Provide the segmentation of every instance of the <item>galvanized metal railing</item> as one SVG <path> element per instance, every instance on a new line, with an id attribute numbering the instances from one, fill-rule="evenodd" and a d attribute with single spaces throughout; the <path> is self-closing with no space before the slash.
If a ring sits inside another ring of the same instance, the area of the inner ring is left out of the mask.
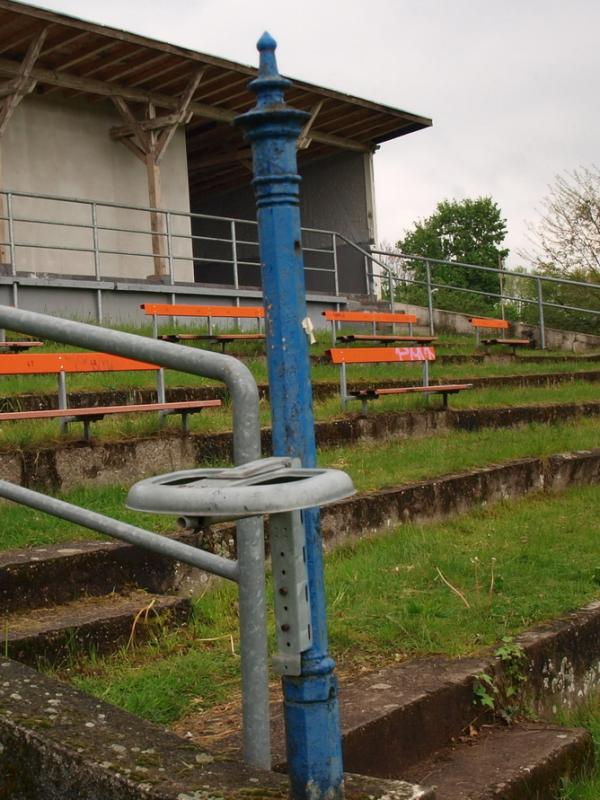
<path id="1" fill-rule="evenodd" d="M 12 278 L 12 305 L 19 307 L 19 277 L 29 273 L 52 274 L 52 253 L 58 260 L 53 278 L 68 278 L 70 273 L 96 284 L 96 321 L 103 321 L 103 295 L 107 281 L 144 280 L 150 271 L 160 275 L 160 282 L 174 291 L 175 287 L 195 284 L 230 287 L 237 305 L 244 289 L 261 289 L 260 265 L 257 224 L 254 220 L 44 194 L 5 190 L 0 192 L 0 260 Z M 506 301 L 536 307 L 542 348 L 546 342 L 545 309 L 551 309 L 600 316 L 598 308 L 551 302 L 544 290 L 549 284 L 582 288 L 600 298 L 600 285 L 591 283 L 374 249 L 365 249 L 339 232 L 315 228 L 302 228 L 305 281 L 307 288 L 336 299 L 344 284 L 345 260 L 341 253 L 353 252 L 364 265 L 363 293 L 376 299 L 385 293 L 393 309 L 398 287 L 413 285 L 423 287 L 431 334 L 435 332 L 435 294 L 441 290 L 450 290 L 468 295 L 497 299 L 502 307 Z M 498 274 L 501 289 L 498 293 L 435 280 L 433 273 L 438 264 L 455 269 Z M 507 277 L 533 282 L 533 292 L 517 296 L 503 291 L 501 281 Z M 424 264 L 424 279 L 409 275 L 401 266 L 411 262 Z M 36 254 L 40 250 L 44 255 L 39 264 Z M 67 262 L 71 254 L 74 258 L 70 268 Z M 157 230 L 152 218 L 160 220 Z M 135 246 L 140 239 L 144 246 Z M 161 242 L 157 252 L 156 240 Z"/>
<path id="2" fill-rule="evenodd" d="M 265 581 L 265 556 L 263 522 L 261 517 L 250 517 L 237 521 L 237 561 L 232 561 L 185 544 L 0 479 L 0 496 L 29 506 L 219 575 L 238 583 L 242 664 L 244 758 L 249 763 L 267 770 L 271 768 L 269 711 Z M 0 326 L 88 349 L 126 357 L 222 381 L 227 386 L 232 400 L 234 461 L 243 464 L 260 458 L 261 450 L 258 389 L 255 380 L 245 365 L 231 356 L 195 348 L 187 348 L 145 337 L 0 305 Z"/>
<path id="3" fill-rule="evenodd" d="M 444 260 L 374 249 L 368 252 L 339 233 L 338 238 L 362 254 L 368 295 L 375 297 L 380 295 L 382 286 L 389 299 L 390 309 L 394 311 L 396 303 L 396 288 L 401 285 L 411 284 L 424 287 L 426 291 L 428 314 L 428 321 L 431 334 L 435 333 L 434 297 L 437 290 L 444 289 L 472 295 L 498 299 L 501 305 L 506 301 L 510 301 L 525 305 L 537 306 L 541 349 L 546 348 L 546 327 L 544 309 L 549 308 L 600 316 L 600 284 L 506 270 L 461 262 Z M 432 265 L 441 265 L 456 268 L 497 274 L 500 282 L 504 277 L 508 276 L 533 282 L 535 286 L 535 297 L 516 296 L 503 292 L 484 291 L 458 285 L 436 281 L 432 277 Z M 544 284 L 550 284 L 582 288 L 590 292 L 596 292 L 599 308 L 584 307 L 555 303 L 544 299 Z M 389 263 L 389 259 L 397 259 L 399 263 L 416 262 L 423 263 L 425 270 L 425 280 L 419 280 L 406 274 L 400 275 Z M 379 266 L 379 272 L 375 271 L 374 265 Z"/>
<path id="4" fill-rule="evenodd" d="M 12 276 L 29 272 L 52 273 L 52 253 L 60 257 L 60 268 L 55 271 L 66 278 L 70 274 L 98 282 L 116 278 L 135 279 L 153 272 L 167 285 L 194 282 L 230 286 L 234 289 L 261 287 L 257 221 L 206 214 L 45 194 L 6 190 L 0 192 L 0 261 L 9 267 Z M 307 286 L 334 296 L 339 294 L 336 232 L 312 228 L 303 228 L 303 253 L 311 262 L 304 267 Z M 97 320 L 102 321 L 102 290 L 97 290 Z M 18 306 L 18 283 L 14 283 L 13 305 Z M 36 251 L 44 251 L 43 262 L 38 262 Z M 68 266 L 69 255 L 74 255 L 72 266 Z"/>

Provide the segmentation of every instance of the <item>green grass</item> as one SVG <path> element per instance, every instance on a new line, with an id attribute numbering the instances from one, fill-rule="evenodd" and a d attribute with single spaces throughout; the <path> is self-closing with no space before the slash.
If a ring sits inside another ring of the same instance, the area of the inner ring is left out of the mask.
<path id="1" fill-rule="evenodd" d="M 451 397 L 450 408 L 469 408 L 592 401 L 600 399 L 598 384 L 575 380 L 541 387 L 506 388 L 498 387 L 470 390 Z M 79 441 L 82 437 L 82 426 L 79 422 L 71 425 L 67 435 L 61 435 L 59 422 L 55 420 L 38 420 L 0 423 L 0 449 L 22 448 L 62 441 Z M 165 426 L 161 428 L 157 414 L 134 414 L 114 417 L 109 416 L 92 426 L 93 439 L 104 441 L 128 439 L 157 435 L 164 431 L 176 434 L 181 430 L 179 417 L 174 416 L 167 418 Z M 220 409 L 210 409 L 189 418 L 190 431 L 196 434 L 207 434 L 232 430 L 231 406 L 226 400 Z M 370 404 L 370 414 L 385 411 L 417 410 L 440 405 L 439 398 L 426 399 L 417 395 L 386 396 Z M 346 413 L 341 408 L 338 394 L 314 404 L 315 418 L 320 421 L 330 420 L 358 413 L 360 403 L 350 403 Z M 270 426 L 270 406 L 264 399 L 260 404 L 260 418 L 262 426 Z"/>
<path id="2" fill-rule="evenodd" d="M 600 694 L 590 698 L 575 710 L 566 714 L 561 714 L 560 722 L 565 725 L 573 727 L 582 727 L 588 729 L 592 735 L 597 759 L 600 752 Z M 560 800 L 597 800 L 600 796 L 600 763 L 596 763 L 589 771 L 588 774 L 577 780 L 567 782 L 560 795 Z"/>
<path id="3" fill-rule="evenodd" d="M 345 470 L 351 475 L 359 492 L 392 486 L 462 470 L 500 463 L 516 458 L 548 455 L 559 452 L 600 447 L 600 425 L 597 419 L 580 419 L 572 422 L 554 425 L 534 424 L 501 430 L 487 429 L 471 432 L 454 431 L 438 432 L 432 436 L 385 442 L 366 443 L 326 449 L 319 452 L 319 464 Z M 89 538 L 89 531 L 15 504 L 0 504 L 0 528 L 3 532 L 0 549 L 27 547 L 56 542 Z M 125 509 L 124 504 L 127 489 L 123 486 L 103 487 L 91 486 L 60 496 L 66 500 L 138 525 L 161 531 L 174 529 L 174 519 L 168 516 L 139 514 Z"/>
<path id="4" fill-rule="evenodd" d="M 435 653 L 457 656 L 475 654 L 507 635 L 514 635 L 534 624 L 580 606 L 598 595 L 597 566 L 600 561 L 600 505 L 597 487 L 571 489 L 558 496 L 534 496 L 471 513 L 440 524 L 405 525 L 388 535 L 363 539 L 326 557 L 331 651 L 345 671 L 362 665 L 374 667 L 411 657 Z M 240 659 L 231 652 L 230 637 L 237 641 L 238 622 L 235 586 L 223 585 L 197 601 L 195 620 L 183 631 L 158 634 L 150 645 L 123 651 L 101 661 L 88 659 L 58 671 L 81 688 L 161 724 L 172 722 L 194 708 L 207 708 L 226 699 L 232 686 L 236 686 Z M 468 606 L 443 581 L 441 575 L 465 596 Z"/>
<path id="5" fill-rule="evenodd" d="M 527 363 L 523 360 L 533 351 L 518 356 L 515 362 L 507 364 L 463 364 L 445 365 L 438 363 L 431 366 L 431 378 L 483 377 L 492 375 L 533 374 L 550 371 L 559 372 L 593 369 L 595 365 L 579 360 L 574 356 L 570 361 L 564 361 L 565 352 L 543 352 L 546 357 L 544 363 Z M 68 376 L 68 391 L 109 391 L 117 389 L 131 389 L 154 388 L 156 384 L 154 373 L 121 373 L 73 374 Z M 2 395 L 39 394 L 56 394 L 57 381 L 56 376 L 1 376 Z M 373 382 L 396 377 L 402 381 L 421 377 L 421 366 L 381 364 L 375 367 L 362 366 L 349 369 L 349 379 Z M 264 345 L 255 343 L 237 343 L 228 347 L 227 353 L 244 357 L 245 362 L 259 383 L 267 383 L 267 367 L 264 355 Z M 439 343 L 435 345 L 437 355 L 453 354 L 470 355 L 476 353 L 473 337 L 454 334 L 441 334 Z M 209 379 L 169 370 L 165 374 L 166 387 L 216 385 Z M 313 365 L 312 375 L 315 382 L 338 382 L 338 367 L 325 364 Z M 322 355 L 331 345 L 329 332 L 319 331 L 317 335 L 317 344 L 311 348 L 311 355 Z M 53 352 L 76 351 L 82 349 L 53 342 L 48 342 L 36 352 Z M 149 324 L 138 327 L 122 326 L 118 329 L 146 336 L 152 335 Z M 173 326 L 163 326 L 160 333 L 175 332 Z M 180 346 L 203 348 L 197 342 Z M 200 332 L 206 332 L 201 326 L 194 329 Z M 552 361 L 552 356 L 559 357 L 561 361 Z M 215 326 L 215 332 L 221 330 Z"/>
<path id="6" fill-rule="evenodd" d="M 417 439 L 410 438 L 386 443 L 356 444 L 325 450 L 319 454 L 319 464 L 345 470 L 350 473 L 359 491 L 366 491 L 468 469 L 505 462 L 516 458 L 544 456 L 559 452 L 600 447 L 600 425 L 597 419 L 582 419 L 567 423 L 552 425 L 536 424 L 499 430 L 490 428 L 474 432 L 448 431 Z"/>
<path id="7" fill-rule="evenodd" d="M 89 530 L 36 510 L 8 501 L 0 501 L 0 550 L 14 549 L 81 540 L 102 539 L 108 538 Z M 174 518 L 162 515 L 150 515 L 125 508 L 125 501 L 128 489 L 123 486 L 90 486 L 59 495 L 60 499 L 121 520 L 136 525 L 159 532 L 171 532 L 175 529 Z"/>

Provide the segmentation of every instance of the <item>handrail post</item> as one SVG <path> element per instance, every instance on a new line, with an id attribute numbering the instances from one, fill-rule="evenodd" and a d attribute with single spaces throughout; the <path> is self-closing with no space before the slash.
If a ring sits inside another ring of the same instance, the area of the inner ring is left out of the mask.
<path id="1" fill-rule="evenodd" d="M 366 253 L 363 256 L 364 269 L 365 273 L 365 282 L 366 294 L 368 297 L 372 297 L 374 293 L 373 290 L 373 283 L 371 275 L 369 273 L 369 259 Z"/>
<path id="2" fill-rule="evenodd" d="M 336 234 L 334 231 L 331 235 L 332 243 L 332 247 L 334 270 L 334 289 L 336 297 L 339 296 L 339 277 L 338 270 L 337 247 L 337 239 Z M 339 311 L 339 305 L 338 308 Z"/>
<path id="3" fill-rule="evenodd" d="M 94 267 L 95 278 L 97 282 L 101 280 L 101 274 L 97 220 L 97 205 L 95 201 L 91 203 L 92 232 Z M 101 323 L 103 319 L 102 291 L 99 286 L 96 291 L 96 322 Z"/>
<path id="4" fill-rule="evenodd" d="M 231 218 L 230 225 L 232 250 L 233 270 L 233 275 L 234 287 L 238 292 L 239 288 L 238 260 L 237 239 L 235 220 Z M 238 306 L 239 304 L 239 294 L 236 296 Z"/>
<path id="5" fill-rule="evenodd" d="M 7 211 L 8 221 L 9 241 L 11 261 L 11 274 L 15 279 L 17 274 L 16 254 L 16 250 L 14 230 L 14 223 L 12 201 L 13 196 L 11 192 L 7 192 Z M 17 280 L 13 280 L 12 287 L 12 302 L 14 307 L 18 309 L 18 284 Z"/>
<path id="6" fill-rule="evenodd" d="M 431 281 L 431 272 L 430 261 L 425 261 L 426 273 L 427 295 L 430 335 L 435 335 L 435 327 L 433 305 L 433 297 Z"/>
<path id="7" fill-rule="evenodd" d="M 297 172 L 296 142 L 309 114 L 285 106 L 284 91 L 291 83 L 279 75 L 275 57 L 276 42 L 266 32 L 258 43 L 260 58 L 258 77 L 249 85 L 258 98 L 255 107 L 235 120 L 245 129 L 252 146 L 265 313 L 272 428 L 273 455 L 298 457 L 305 468 L 316 465 L 316 448 L 307 335 L 301 325 L 307 314 L 299 206 L 299 176 Z M 300 676 L 284 675 L 283 682 L 288 771 L 294 800 L 321 798 L 340 800 L 343 796 L 343 775 L 337 680 L 334 674 L 334 663 L 328 652 L 322 540 L 319 508 L 303 510 L 307 569 L 311 612 L 311 646 L 301 654 L 301 672 Z"/>
<path id="8" fill-rule="evenodd" d="M 170 285 L 175 285 L 174 265 L 172 236 L 171 215 L 168 210 L 165 215 L 166 219 L 167 250 L 167 257 L 169 268 Z"/>
<path id="9" fill-rule="evenodd" d="M 391 269 L 388 269 L 388 286 L 390 301 L 390 310 L 393 314 L 395 310 L 394 293 L 394 283 L 392 271 Z"/>
<path id="10" fill-rule="evenodd" d="M 541 278 L 537 276 L 536 280 L 537 288 L 538 315 L 540 330 L 540 345 L 541 349 L 546 349 L 545 336 L 544 305 L 543 300 L 543 288 Z"/>

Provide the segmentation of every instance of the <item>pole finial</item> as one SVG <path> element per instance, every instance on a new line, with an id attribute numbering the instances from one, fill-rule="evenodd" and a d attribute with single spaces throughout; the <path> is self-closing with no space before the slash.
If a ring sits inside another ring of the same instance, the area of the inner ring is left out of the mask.
<path id="1" fill-rule="evenodd" d="M 268 105 L 284 103 L 284 90 L 289 87 L 290 82 L 279 74 L 275 52 L 278 43 L 266 30 L 258 41 L 257 46 L 260 55 L 258 73 L 257 78 L 250 83 L 250 87 L 256 94 L 259 107 Z"/>

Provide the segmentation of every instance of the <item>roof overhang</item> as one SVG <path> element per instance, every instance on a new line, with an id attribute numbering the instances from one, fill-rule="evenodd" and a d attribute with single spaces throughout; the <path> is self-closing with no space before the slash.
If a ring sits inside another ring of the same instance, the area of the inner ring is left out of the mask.
<path id="1" fill-rule="evenodd" d="M 134 106 L 151 104 L 164 115 L 178 110 L 189 83 L 200 73 L 184 122 L 186 126 L 191 193 L 223 191 L 248 183 L 250 153 L 239 129 L 231 124 L 234 118 L 254 105 L 254 97 L 247 87 L 249 81 L 256 76 L 256 69 L 223 59 L 11 0 L 0 0 L 0 78 L 9 82 L 18 78 L 28 49 L 45 28 L 46 33 L 43 45 L 30 74 L 36 93 L 44 96 L 59 92 L 68 97 L 84 96 L 93 101 L 120 97 Z M 430 126 L 430 119 L 291 78 L 293 84 L 287 94 L 288 104 L 311 113 L 310 127 L 300 139 L 299 165 L 344 151 L 371 152 L 381 143 Z"/>

